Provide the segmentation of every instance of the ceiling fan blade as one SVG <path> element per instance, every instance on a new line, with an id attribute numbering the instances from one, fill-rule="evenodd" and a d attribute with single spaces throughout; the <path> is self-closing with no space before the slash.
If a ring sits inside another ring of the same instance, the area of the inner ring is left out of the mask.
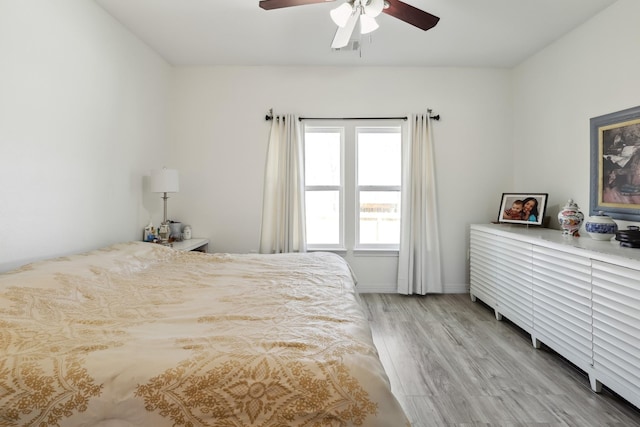
<path id="1" fill-rule="evenodd" d="M 332 2 L 336 0 L 263 0 L 259 2 L 259 6 L 263 9 L 268 10 L 296 6 L 311 4 Z"/>
<path id="2" fill-rule="evenodd" d="M 419 28 L 425 31 L 435 26 L 438 22 L 440 18 L 431 14 L 421 10 L 399 0 L 384 0 L 390 7 L 384 8 L 383 12 Z"/>
<path id="3" fill-rule="evenodd" d="M 353 11 L 344 27 L 338 27 L 331 46 L 332 48 L 337 49 L 347 46 L 349 42 L 359 18 L 360 14 L 360 10 L 358 9 Z"/>

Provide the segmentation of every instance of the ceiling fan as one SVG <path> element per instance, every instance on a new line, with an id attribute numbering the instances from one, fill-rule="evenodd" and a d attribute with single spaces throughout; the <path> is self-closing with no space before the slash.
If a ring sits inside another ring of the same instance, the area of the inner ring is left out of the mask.
<path id="1" fill-rule="evenodd" d="M 344 47 L 348 44 L 356 26 L 360 21 L 360 33 L 365 34 L 371 32 L 379 27 L 375 19 L 382 12 L 395 17 L 425 31 L 435 26 L 440 18 L 399 0 L 349 0 L 331 11 L 331 17 L 338 26 L 331 47 L 337 49 Z M 335 0 L 261 0 L 258 5 L 263 9 L 267 10 L 318 3 L 331 2 Z"/>

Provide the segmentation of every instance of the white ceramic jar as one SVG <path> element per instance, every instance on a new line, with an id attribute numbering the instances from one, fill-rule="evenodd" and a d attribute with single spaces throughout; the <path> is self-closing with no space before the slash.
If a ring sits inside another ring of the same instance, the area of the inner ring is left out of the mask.
<path id="1" fill-rule="evenodd" d="M 183 234 L 182 232 L 183 238 L 184 240 L 188 240 L 192 238 L 192 231 L 191 226 L 187 225 L 185 225 L 183 229 Z"/>
<path id="2" fill-rule="evenodd" d="M 616 222 L 610 217 L 604 214 L 601 210 L 597 215 L 591 216 L 585 223 L 585 229 L 591 237 L 596 240 L 610 240 L 615 234 L 618 229 Z"/>

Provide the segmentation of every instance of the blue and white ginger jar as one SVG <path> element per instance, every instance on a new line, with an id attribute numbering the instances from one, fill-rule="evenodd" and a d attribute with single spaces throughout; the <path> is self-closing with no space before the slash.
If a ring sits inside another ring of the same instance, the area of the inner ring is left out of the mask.
<path id="1" fill-rule="evenodd" d="M 605 213 L 601 211 L 596 215 L 589 217 L 585 224 L 585 229 L 591 237 L 596 240 L 610 240 L 614 236 L 618 229 L 616 222 L 610 217 L 604 214 Z"/>

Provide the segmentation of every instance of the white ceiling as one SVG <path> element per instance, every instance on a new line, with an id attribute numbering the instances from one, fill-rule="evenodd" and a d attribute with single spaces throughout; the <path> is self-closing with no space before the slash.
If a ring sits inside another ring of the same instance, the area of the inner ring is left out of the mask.
<path id="1" fill-rule="evenodd" d="M 258 0 L 94 0 L 173 65 L 318 65 L 512 67 L 570 31 L 617 0 L 405 0 L 405 2 L 442 18 L 437 26 L 425 32 L 386 14 L 378 18 L 380 28 L 372 34 L 371 40 L 363 39 L 361 51 L 334 51 L 329 47 L 336 29 L 328 12 L 343 2 L 339 1 L 265 11 L 258 6 Z"/>

